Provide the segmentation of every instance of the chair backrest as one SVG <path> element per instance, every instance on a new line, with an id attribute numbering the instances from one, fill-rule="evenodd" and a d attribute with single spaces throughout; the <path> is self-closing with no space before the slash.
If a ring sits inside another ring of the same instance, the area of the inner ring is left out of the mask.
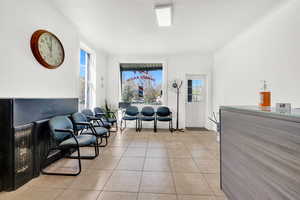
<path id="1" fill-rule="evenodd" d="M 88 117 L 89 116 L 94 116 L 94 114 L 92 110 L 90 109 L 84 109 L 80 112 L 82 113 L 86 116 Z"/>
<path id="2" fill-rule="evenodd" d="M 95 107 L 94 110 L 95 115 L 103 115 L 103 117 L 105 112 L 102 108 L 98 107 Z"/>
<path id="3" fill-rule="evenodd" d="M 156 112 L 157 116 L 161 117 L 165 117 L 170 115 L 171 113 L 170 109 L 169 108 L 165 106 L 162 106 L 158 108 Z"/>
<path id="4" fill-rule="evenodd" d="M 154 108 L 150 106 L 146 106 L 142 108 L 141 113 L 142 115 L 147 116 L 153 116 L 155 113 Z"/>
<path id="5" fill-rule="evenodd" d="M 75 112 L 77 113 L 72 114 L 72 118 L 74 122 L 74 123 L 83 122 L 88 122 L 88 121 L 87 117 L 83 114 L 79 112 Z M 84 125 L 77 125 L 76 128 L 76 130 L 81 130 L 87 127 Z"/>
<path id="6" fill-rule="evenodd" d="M 71 137 L 70 133 L 67 133 L 55 131 L 57 129 L 72 129 L 73 131 L 73 125 L 70 119 L 66 116 L 57 116 L 52 118 L 51 118 L 48 123 L 49 123 L 50 131 L 50 133 L 54 140 L 60 142 L 70 137 Z"/>
<path id="7" fill-rule="evenodd" d="M 125 113 L 126 115 L 133 116 L 137 116 L 139 113 L 139 111 L 137 107 L 135 106 L 130 106 L 126 109 Z"/>

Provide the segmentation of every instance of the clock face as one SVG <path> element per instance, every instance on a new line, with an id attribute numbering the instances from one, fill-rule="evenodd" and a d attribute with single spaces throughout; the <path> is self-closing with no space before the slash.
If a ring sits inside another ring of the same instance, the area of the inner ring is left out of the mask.
<path id="1" fill-rule="evenodd" d="M 31 47 L 33 54 L 39 63 L 47 68 L 52 69 L 54 69 L 58 67 L 63 63 L 65 54 L 64 55 L 64 50 L 62 45 L 58 38 L 53 34 L 47 31 L 43 30 L 38 30 L 32 35 L 31 42 Z"/>
<path id="2" fill-rule="evenodd" d="M 62 63 L 63 59 L 63 49 L 60 42 L 56 37 L 51 34 L 46 32 L 47 33 L 43 33 L 39 38 L 38 43 L 38 49 L 40 53 L 40 54 L 45 62 L 52 66 L 58 66 Z"/>

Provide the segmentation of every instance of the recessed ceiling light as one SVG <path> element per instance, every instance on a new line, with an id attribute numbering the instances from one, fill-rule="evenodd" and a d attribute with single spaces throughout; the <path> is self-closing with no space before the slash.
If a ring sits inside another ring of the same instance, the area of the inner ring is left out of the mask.
<path id="1" fill-rule="evenodd" d="M 158 24 L 160 27 L 167 27 L 172 25 L 172 5 L 170 4 L 166 5 L 159 5 L 155 6 L 155 10 Z"/>

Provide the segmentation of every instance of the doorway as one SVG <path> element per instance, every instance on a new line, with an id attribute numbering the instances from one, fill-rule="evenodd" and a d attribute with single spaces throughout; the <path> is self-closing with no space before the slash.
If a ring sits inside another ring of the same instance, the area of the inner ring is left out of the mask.
<path id="1" fill-rule="evenodd" d="M 200 128 L 205 127 L 206 121 L 206 76 L 204 75 L 186 75 L 186 99 L 185 108 L 186 112 L 185 116 L 186 126 L 188 128 Z"/>

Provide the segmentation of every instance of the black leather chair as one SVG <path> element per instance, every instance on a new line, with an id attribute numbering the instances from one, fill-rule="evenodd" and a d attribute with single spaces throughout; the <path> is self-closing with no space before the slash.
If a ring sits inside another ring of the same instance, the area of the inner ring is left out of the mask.
<path id="1" fill-rule="evenodd" d="M 116 132 L 118 128 L 118 121 L 116 116 L 114 112 L 110 111 L 105 111 L 101 108 L 100 107 L 96 107 L 95 109 L 94 107 L 94 112 L 96 117 L 100 117 L 104 119 L 105 119 L 105 121 L 112 124 L 113 126 L 115 123 L 116 127 Z"/>
<path id="2" fill-rule="evenodd" d="M 96 127 L 92 124 L 94 123 L 89 122 L 88 118 L 83 114 L 79 112 L 72 114 L 73 123 L 75 124 L 76 133 L 81 134 L 95 135 L 96 137 L 101 139 L 101 141 L 98 146 L 100 147 L 104 147 L 107 146 L 108 142 L 108 131 L 106 128 L 102 127 Z M 101 145 L 103 141 L 103 137 L 105 140 L 105 144 L 103 145 Z"/>
<path id="3" fill-rule="evenodd" d="M 55 175 L 76 176 L 81 173 L 81 159 L 93 159 L 99 155 L 99 151 L 97 142 L 97 138 L 93 135 L 80 135 L 78 136 L 74 134 L 73 124 L 69 118 L 65 116 L 58 116 L 49 120 L 50 134 L 56 146 L 49 149 L 42 163 L 41 170 L 42 173 L 48 175 Z M 77 173 L 73 173 L 46 172 L 43 168 L 46 162 L 51 151 L 58 150 L 67 151 L 71 152 L 73 149 L 78 152 L 77 156 L 65 156 L 66 158 L 77 159 L 79 168 Z M 93 145 L 95 149 L 95 155 L 91 156 L 81 156 L 80 151 L 80 147 L 88 147 Z"/>
<path id="4" fill-rule="evenodd" d="M 123 129 L 123 121 L 125 121 L 125 129 L 126 127 L 126 121 L 134 121 L 135 119 L 136 123 L 136 131 L 139 131 L 138 120 L 139 122 L 139 111 L 137 107 L 135 106 L 129 106 L 125 111 L 121 121 L 121 132 Z"/>
<path id="5" fill-rule="evenodd" d="M 156 125 L 155 112 L 153 108 L 154 107 L 148 106 L 146 106 L 142 108 L 139 119 L 140 126 L 139 127 L 139 131 L 143 130 L 142 129 L 142 122 L 145 121 L 153 121 L 154 126 L 153 127 L 155 133 L 156 131 Z"/>
<path id="6" fill-rule="evenodd" d="M 173 131 L 173 126 L 172 113 L 169 108 L 165 106 L 162 106 L 158 108 L 156 112 L 156 125 L 158 121 L 159 122 L 169 122 L 169 129 L 172 133 Z"/>

